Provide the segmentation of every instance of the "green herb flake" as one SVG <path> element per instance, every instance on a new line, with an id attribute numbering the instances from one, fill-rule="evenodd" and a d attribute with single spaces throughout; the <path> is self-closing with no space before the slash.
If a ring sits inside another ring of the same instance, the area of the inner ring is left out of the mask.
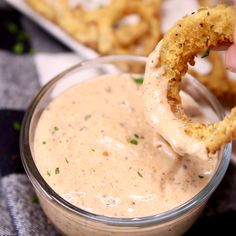
<path id="1" fill-rule="evenodd" d="M 24 47 L 23 43 L 19 42 L 15 44 L 13 48 L 13 51 L 17 54 L 22 54 L 24 51 Z"/>
<path id="2" fill-rule="evenodd" d="M 50 176 L 51 176 L 51 174 L 48 170 L 47 172 L 47 175 Z"/>
<path id="3" fill-rule="evenodd" d="M 13 129 L 16 129 L 14 130 L 19 131 L 21 127 L 21 125 L 18 121 L 14 121 L 12 125 Z"/>
<path id="4" fill-rule="evenodd" d="M 46 141 L 43 141 L 42 144 L 46 144 Z"/>
<path id="5" fill-rule="evenodd" d="M 69 163 L 68 159 L 66 157 L 65 159 L 66 163 Z"/>
<path id="6" fill-rule="evenodd" d="M 36 195 L 37 194 L 33 194 L 31 198 L 31 202 L 34 204 L 38 204 L 39 203 L 38 198 Z"/>
<path id="7" fill-rule="evenodd" d="M 20 32 L 17 37 L 17 42 L 25 42 L 25 41 L 30 39 L 30 37 L 27 33 L 23 32 Z"/>
<path id="8" fill-rule="evenodd" d="M 139 135 L 135 133 L 134 136 L 134 137 L 139 138 Z"/>
<path id="9" fill-rule="evenodd" d="M 142 77 L 138 78 L 133 78 L 133 80 L 136 84 L 140 85 L 143 84 L 144 78 Z"/>
<path id="10" fill-rule="evenodd" d="M 210 48 L 208 48 L 201 57 L 201 58 L 205 58 L 205 57 L 209 56 L 210 52 Z"/>
<path id="11" fill-rule="evenodd" d="M 58 131 L 59 129 L 56 125 L 54 128 L 55 131 Z"/>
<path id="12" fill-rule="evenodd" d="M 18 26 L 14 23 L 10 22 L 6 24 L 6 28 L 9 32 L 13 34 L 17 33 L 18 29 Z"/>
<path id="13" fill-rule="evenodd" d="M 197 176 L 200 178 L 198 179 L 203 179 L 205 177 L 201 175 Z"/>
<path id="14" fill-rule="evenodd" d="M 57 167 L 55 170 L 55 175 L 59 174 L 60 172 L 59 168 Z"/>
<path id="15" fill-rule="evenodd" d="M 143 178 L 143 176 L 138 170 L 137 173 L 139 176 L 139 177 Z"/>
<path id="16" fill-rule="evenodd" d="M 138 144 L 138 141 L 135 139 L 131 139 L 130 142 L 131 144 L 136 145 Z"/>

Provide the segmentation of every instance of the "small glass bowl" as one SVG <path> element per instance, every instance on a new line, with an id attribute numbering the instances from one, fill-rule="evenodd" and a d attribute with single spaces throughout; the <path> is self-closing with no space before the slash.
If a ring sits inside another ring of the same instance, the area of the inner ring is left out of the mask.
<path id="1" fill-rule="evenodd" d="M 83 62 L 61 73 L 46 84 L 39 92 L 33 100 L 26 113 L 23 122 L 20 137 L 20 150 L 23 164 L 27 174 L 34 187 L 42 207 L 47 216 L 59 231 L 65 235 L 103 236 L 110 235 L 141 235 L 147 236 L 152 235 L 181 235 L 193 224 L 203 209 L 207 201 L 222 179 L 225 173 L 229 163 L 231 152 L 231 144 L 225 145 L 219 153 L 218 157 L 219 161 L 215 173 L 207 185 L 196 195 L 183 204 L 165 212 L 152 216 L 136 218 L 116 218 L 93 214 L 77 207 L 71 204 L 62 198 L 48 185 L 40 174 L 34 162 L 33 147 L 35 131 L 37 124 L 42 113 L 49 103 L 66 89 L 85 80 L 93 79 L 98 75 L 129 73 L 137 76 L 144 74 L 146 59 L 145 57 L 131 56 L 109 56 Z M 207 108 L 216 114 L 216 119 L 212 121 L 223 119 L 224 114 L 223 110 L 216 98 L 202 85 L 196 80 L 188 75 L 184 80 L 182 89 L 189 94 L 201 105 Z"/>

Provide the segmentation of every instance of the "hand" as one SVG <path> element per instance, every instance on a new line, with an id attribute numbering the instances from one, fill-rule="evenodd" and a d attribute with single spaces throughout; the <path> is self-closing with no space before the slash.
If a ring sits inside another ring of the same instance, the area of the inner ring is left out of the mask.
<path id="1" fill-rule="evenodd" d="M 234 42 L 234 44 L 230 46 L 226 53 L 225 61 L 226 67 L 229 70 L 233 72 L 236 72 L 236 45 Z"/>
<path id="2" fill-rule="evenodd" d="M 226 68 L 231 71 L 234 72 L 236 72 L 236 23 L 235 21 L 235 26 L 234 39 L 235 43 L 229 47 L 226 53 L 225 64 L 226 64 Z M 236 8 L 236 0 L 234 0 L 234 4 Z"/>

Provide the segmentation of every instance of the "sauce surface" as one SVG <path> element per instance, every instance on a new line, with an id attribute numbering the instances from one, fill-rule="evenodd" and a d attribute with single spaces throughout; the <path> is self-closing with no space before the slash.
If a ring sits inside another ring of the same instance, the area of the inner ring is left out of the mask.
<path id="1" fill-rule="evenodd" d="M 106 75 L 80 84 L 65 91 L 50 103 L 41 116 L 35 133 L 34 150 L 34 160 L 41 174 L 48 184 L 62 197 L 78 207 L 97 214 L 116 217 L 137 217 L 148 216 L 163 212 L 184 203 L 200 191 L 207 184 L 215 169 L 218 158 L 209 158 L 205 160 L 182 157 L 176 154 L 165 141 L 161 138 L 145 116 L 145 107 L 142 95 L 142 85 L 138 85 L 130 76 L 124 74 L 117 76 Z M 190 117 L 197 121 L 205 121 L 204 114 L 200 113 L 200 108 L 192 98 L 183 93 L 183 106 Z M 201 170 L 204 165 L 204 174 Z"/>

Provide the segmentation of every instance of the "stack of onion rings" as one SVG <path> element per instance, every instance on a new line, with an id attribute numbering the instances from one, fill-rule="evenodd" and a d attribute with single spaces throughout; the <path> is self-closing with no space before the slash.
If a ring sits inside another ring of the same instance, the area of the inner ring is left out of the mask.
<path id="1" fill-rule="evenodd" d="M 28 3 L 35 9 L 49 19 L 53 21 L 80 42 L 96 50 L 102 54 L 127 54 L 148 55 L 154 48 L 161 36 L 160 23 L 160 13 L 162 2 L 162 0 L 132 0 L 128 1 L 124 0 L 112 0 L 110 4 L 102 6 L 98 9 L 90 10 L 86 10 L 81 7 L 77 7 L 73 8 L 69 7 L 68 0 L 57 0 L 53 1 L 41 0 L 27 0 Z M 121 21 L 129 15 L 136 15 L 139 21 L 134 24 L 128 24 Z"/>

